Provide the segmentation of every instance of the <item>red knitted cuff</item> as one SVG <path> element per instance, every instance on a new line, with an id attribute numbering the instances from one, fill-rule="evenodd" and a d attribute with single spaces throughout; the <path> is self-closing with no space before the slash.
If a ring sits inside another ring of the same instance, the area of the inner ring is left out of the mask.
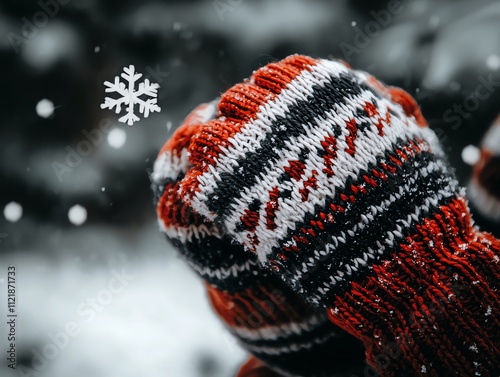
<path id="1" fill-rule="evenodd" d="M 348 290 L 335 298 L 328 312 L 331 320 L 363 341 L 367 350 L 367 359 L 375 371 L 384 376 L 401 376 L 401 372 L 405 370 L 405 376 L 497 376 L 500 371 L 498 360 L 500 345 L 500 242 L 489 234 L 479 232 L 471 227 L 467 206 L 463 200 L 456 199 L 416 227 L 416 233 L 400 245 L 400 251 L 381 264 L 373 265 L 373 274 L 359 282 L 353 282 Z"/>

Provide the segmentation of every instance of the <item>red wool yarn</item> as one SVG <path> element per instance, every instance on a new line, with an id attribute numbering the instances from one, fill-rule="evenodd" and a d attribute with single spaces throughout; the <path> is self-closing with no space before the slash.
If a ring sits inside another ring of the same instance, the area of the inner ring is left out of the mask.
<path id="1" fill-rule="evenodd" d="M 218 314 L 253 355 L 278 372 L 300 376 L 331 376 L 340 371 L 342 344 L 353 339 L 336 331 L 340 327 L 364 345 L 368 367 L 381 376 L 496 376 L 500 375 L 500 241 L 474 227 L 464 196 L 445 158 L 436 135 L 430 129 L 412 97 L 400 89 L 385 86 L 369 74 L 351 69 L 345 63 L 295 55 L 257 70 L 248 80 L 229 89 L 219 100 L 195 111 L 168 141 L 157 160 L 152 178 L 161 229 L 197 272 L 207 281 L 210 298 Z M 269 316 L 257 327 L 247 326 L 255 303 L 268 309 Z M 251 360 L 241 371 L 263 368 L 257 360 Z M 344 349 L 346 354 L 354 353 L 356 342 Z M 325 322 L 324 313 L 335 327 Z"/>

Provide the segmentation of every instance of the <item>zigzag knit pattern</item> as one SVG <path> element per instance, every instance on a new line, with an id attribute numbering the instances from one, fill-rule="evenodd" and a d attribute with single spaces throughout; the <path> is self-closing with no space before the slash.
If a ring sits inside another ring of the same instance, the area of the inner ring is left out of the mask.
<path id="1" fill-rule="evenodd" d="M 336 373 L 348 373 L 360 371 L 363 365 L 363 349 L 360 342 L 330 322 L 325 311 L 314 311 L 312 307 L 299 297 L 277 277 L 261 268 L 256 256 L 233 242 L 215 224 L 193 211 L 191 207 L 182 202 L 179 196 L 180 182 L 192 166 L 189 160 L 188 151 L 192 138 L 199 130 L 201 125 L 214 117 L 218 100 L 208 104 L 201 105 L 192 112 L 160 151 L 152 176 L 160 227 L 170 241 L 180 252 L 190 265 L 205 281 L 208 294 L 215 311 L 245 348 L 272 367 L 286 375 L 303 376 L 330 376 Z"/>
<path id="2" fill-rule="evenodd" d="M 308 271 L 315 266 L 314 259 L 326 254 L 326 250 L 313 250 L 313 254 L 299 251 L 320 239 L 329 239 L 324 248 L 338 250 L 336 264 L 329 264 L 331 271 L 314 271 L 334 279 L 328 286 L 350 281 L 342 278 L 343 274 L 359 274 L 368 267 L 368 259 L 377 260 L 386 247 L 380 241 L 379 234 L 387 233 L 387 246 L 394 244 L 394 239 L 405 239 L 401 232 L 437 206 L 441 199 L 454 197 L 458 182 L 446 173 L 447 166 L 430 152 L 430 145 L 437 144 L 431 131 L 408 118 L 405 110 L 412 114 L 417 109 L 406 96 L 405 109 L 377 92 L 376 87 L 382 92 L 388 91 L 369 76 L 349 69 L 339 62 L 310 60 L 307 69 L 273 100 L 259 83 L 272 76 L 267 67 L 256 72 L 248 82 L 235 86 L 223 96 L 219 105 L 221 117 L 206 124 L 194 138 L 190 150 L 193 166 L 181 183 L 182 195 L 198 212 L 215 221 L 250 251 L 257 252 L 261 260 L 270 262 L 278 271 L 279 265 L 300 267 L 294 273 L 292 285 L 299 279 L 308 280 Z M 311 293 L 315 302 L 332 299 L 321 289 Z M 355 255 L 342 249 L 351 247 L 354 240 L 366 247 L 357 249 Z M 416 179 L 422 175 L 436 182 L 423 179 L 421 187 L 415 187 Z M 386 181 L 398 189 L 388 191 L 381 183 Z M 401 219 L 394 218 L 400 211 L 405 215 Z M 402 221 L 400 225 L 393 225 L 396 219 Z M 359 239 L 373 239 L 372 244 Z M 427 190 L 433 195 L 422 195 Z"/>

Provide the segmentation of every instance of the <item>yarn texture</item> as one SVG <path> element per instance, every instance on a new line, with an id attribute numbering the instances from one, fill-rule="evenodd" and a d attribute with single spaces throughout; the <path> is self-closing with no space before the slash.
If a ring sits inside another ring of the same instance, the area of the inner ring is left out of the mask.
<path id="1" fill-rule="evenodd" d="M 364 345 L 367 363 L 381 376 L 499 376 L 500 349 L 500 242 L 474 227 L 463 192 L 447 162 L 434 132 L 429 128 L 414 99 L 401 89 L 385 86 L 369 74 L 351 69 L 345 63 L 295 55 L 257 70 L 248 80 L 229 89 L 211 109 L 210 114 L 190 120 L 173 135 L 160 154 L 152 178 L 157 191 L 160 226 L 189 262 L 209 284 L 209 294 L 217 312 L 258 358 L 291 375 L 334 375 L 336 363 L 323 366 L 338 347 L 337 327 L 343 329 Z M 249 303 L 266 301 L 274 288 L 283 292 L 283 303 L 276 306 L 276 313 L 258 331 L 235 321 L 235 314 L 247 316 Z M 262 350 L 278 338 L 287 352 L 300 348 L 293 357 L 276 359 Z M 312 340 L 309 347 L 292 347 L 294 335 L 303 346 L 305 337 Z M 293 364 L 295 356 L 309 360 L 306 368 Z M 292 334 L 299 318 L 306 324 L 301 332 Z M 226 310 L 237 302 L 245 302 L 235 310 Z M 333 327 L 321 315 L 325 312 Z"/>

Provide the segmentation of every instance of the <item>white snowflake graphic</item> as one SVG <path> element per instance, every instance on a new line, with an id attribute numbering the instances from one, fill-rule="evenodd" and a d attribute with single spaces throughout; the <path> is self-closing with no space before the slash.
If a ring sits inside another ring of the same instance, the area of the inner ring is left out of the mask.
<path id="1" fill-rule="evenodd" d="M 121 77 L 129 83 L 127 88 L 125 83 L 121 82 L 118 76 L 115 78 L 113 83 L 107 81 L 103 83 L 107 87 L 105 91 L 118 93 L 121 97 L 117 99 L 106 97 L 105 102 L 101 105 L 101 109 L 109 108 L 111 111 L 114 107 L 116 114 L 120 114 L 123 104 L 127 106 L 127 114 L 117 120 L 120 122 L 127 123 L 130 127 L 135 122 L 141 120 L 134 112 L 134 105 L 139 104 L 139 111 L 146 118 L 153 112 L 160 112 L 161 108 L 157 104 L 157 91 L 159 85 L 151 82 L 147 79 L 140 83 L 138 89 L 135 91 L 135 85 L 138 79 L 143 75 L 135 72 L 135 67 L 131 64 L 129 67 L 125 67 Z M 145 96 L 152 97 L 145 100 L 140 96 Z"/>

